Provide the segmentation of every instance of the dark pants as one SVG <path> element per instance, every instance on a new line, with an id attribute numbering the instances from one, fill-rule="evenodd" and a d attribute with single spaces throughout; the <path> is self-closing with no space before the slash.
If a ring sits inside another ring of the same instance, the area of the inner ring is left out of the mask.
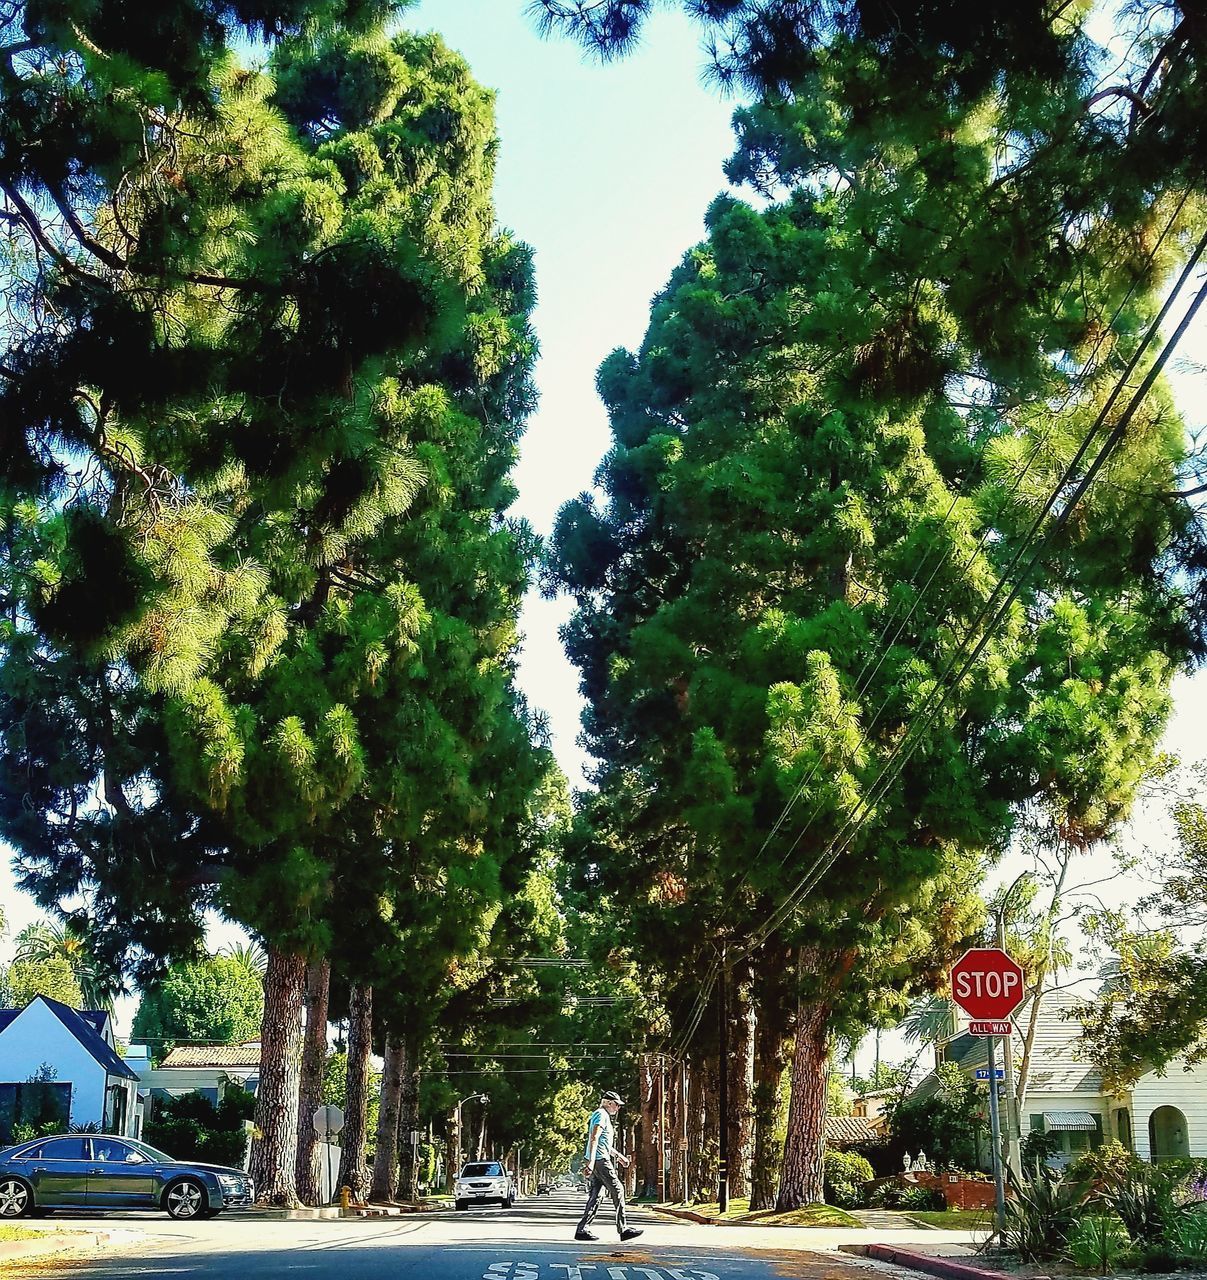
<path id="1" fill-rule="evenodd" d="M 606 1188 L 616 1209 L 616 1227 L 619 1234 L 627 1229 L 624 1188 L 611 1158 L 600 1158 L 595 1161 L 588 1186 L 588 1196 L 584 1212 L 577 1228 L 578 1232 L 586 1231 L 594 1219 L 599 1207 L 601 1191 Z"/>

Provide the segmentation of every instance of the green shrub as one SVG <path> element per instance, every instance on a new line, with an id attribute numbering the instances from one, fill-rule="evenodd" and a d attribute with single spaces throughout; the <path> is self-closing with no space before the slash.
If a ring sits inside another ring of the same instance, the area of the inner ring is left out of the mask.
<path id="1" fill-rule="evenodd" d="M 1207 1266 L 1207 1208 L 1186 1207 L 1171 1219 L 1168 1230 L 1168 1243 L 1183 1264 L 1201 1270 Z"/>
<path id="2" fill-rule="evenodd" d="M 1078 1267 L 1096 1270 L 1102 1275 L 1112 1271 L 1131 1251 L 1131 1240 L 1122 1222 L 1114 1216 L 1092 1214 L 1082 1218 L 1074 1224 L 1069 1234 L 1067 1250 L 1068 1256 Z"/>
<path id="3" fill-rule="evenodd" d="M 1068 1248 L 1069 1238 L 1086 1203 L 1090 1189 L 1088 1184 L 1070 1179 L 1040 1177 L 1016 1188 L 1015 1198 L 1006 1202 L 1004 1239 L 1007 1245 L 1016 1250 L 1026 1262 L 1059 1258 Z"/>
<path id="4" fill-rule="evenodd" d="M 824 1156 L 824 1192 L 826 1202 L 845 1208 L 862 1207 L 866 1202 L 867 1189 L 874 1176 L 871 1165 L 864 1157 L 854 1153 L 828 1149 Z"/>
<path id="5" fill-rule="evenodd" d="M 255 1102 L 254 1095 L 238 1087 L 229 1087 L 217 1108 L 197 1092 L 157 1102 L 154 1114 L 146 1123 L 143 1136 L 148 1143 L 178 1160 L 200 1160 L 226 1165 L 241 1166 L 247 1142 L 243 1121 L 253 1118 Z"/>
<path id="6" fill-rule="evenodd" d="M 1120 1183 L 1144 1167 L 1144 1163 L 1117 1140 L 1111 1139 L 1104 1142 L 1097 1150 L 1084 1153 L 1070 1164 L 1066 1176 L 1079 1181 L 1091 1181 L 1107 1187 Z"/>
<path id="7" fill-rule="evenodd" d="M 1104 1203 L 1123 1223 L 1133 1240 L 1145 1246 L 1157 1246 L 1164 1240 L 1169 1224 L 1176 1212 L 1175 1194 L 1180 1181 L 1160 1168 L 1141 1164 L 1126 1177 L 1105 1187 L 1102 1194 Z"/>
<path id="8" fill-rule="evenodd" d="M 1020 1152 L 1024 1170 L 1031 1171 L 1038 1167 L 1041 1171 L 1046 1167 L 1046 1161 L 1061 1150 L 1060 1138 L 1058 1134 L 1035 1130 L 1028 1133 L 1022 1140 Z"/>
<path id="9" fill-rule="evenodd" d="M 941 1211 L 947 1208 L 946 1199 L 941 1189 L 891 1182 L 885 1182 L 874 1188 L 869 1194 L 867 1202 L 870 1207 L 891 1209 Z"/>

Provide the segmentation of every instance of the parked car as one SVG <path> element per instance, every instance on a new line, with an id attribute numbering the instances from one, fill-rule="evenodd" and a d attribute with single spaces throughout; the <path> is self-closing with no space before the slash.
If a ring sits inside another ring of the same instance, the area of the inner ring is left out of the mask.
<path id="1" fill-rule="evenodd" d="M 67 1134 L 47 1136 L 0 1151 L 0 1220 L 72 1207 L 94 1210 L 138 1208 L 165 1210 L 172 1218 L 186 1220 L 212 1217 L 229 1206 L 251 1204 L 254 1200 L 253 1182 L 244 1170 L 192 1161 L 178 1161 L 138 1140 L 106 1135 Z"/>
<path id="2" fill-rule="evenodd" d="M 536 1189 L 536 1194 L 541 1195 L 551 1194 L 552 1188 L 550 1183 L 546 1182 L 538 1182 Z"/>
<path id="3" fill-rule="evenodd" d="M 496 1202 L 503 1208 L 511 1208 L 515 1199 L 515 1188 L 509 1173 L 499 1162 L 474 1162 L 465 1164 L 455 1180 L 454 1191 L 455 1206 L 458 1211 L 466 1210 L 471 1203 L 489 1203 Z"/>

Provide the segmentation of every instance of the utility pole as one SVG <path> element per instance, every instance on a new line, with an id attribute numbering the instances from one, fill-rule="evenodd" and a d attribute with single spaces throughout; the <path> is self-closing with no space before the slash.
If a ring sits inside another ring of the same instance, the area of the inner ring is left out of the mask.
<path id="1" fill-rule="evenodd" d="M 1010 1176 L 1017 1186 L 1022 1182 L 1021 1149 L 1021 1117 L 1016 1089 L 1013 1054 L 1013 1034 L 1002 1038 L 1005 1105 L 1003 1119 L 1005 1162 Z M 1000 950 L 1006 951 L 1005 913 L 1011 897 L 1021 882 L 1030 875 L 1028 871 L 1017 877 L 1003 896 L 996 913 L 996 943 Z"/>
<path id="2" fill-rule="evenodd" d="M 718 1091 L 719 1113 L 719 1214 L 723 1217 L 728 1210 L 729 1198 L 728 1147 L 729 1127 L 728 1094 L 729 1031 L 727 1000 L 727 978 L 725 949 L 722 945 L 719 984 L 719 1087 Z"/>

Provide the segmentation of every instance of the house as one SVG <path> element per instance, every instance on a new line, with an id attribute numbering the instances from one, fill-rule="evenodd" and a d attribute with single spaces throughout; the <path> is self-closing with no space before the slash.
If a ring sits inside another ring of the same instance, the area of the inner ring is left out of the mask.
<path id="1" fill-rule="evenodd" d="M 1038 1131 L 1056 1135 L 1064 1162 L 1113 1138 L 1145 1160 L 1157 1161 L 1188 1156 L 1207 1157 L 1207 1065 L 1193 1066 L 1175 1059 L 1161 1076 L 1152 1071 L 1142 1076 L 1133 1089 L 1117 1096 L 1106 1093 L 1099 1070 L 1084 1056 L 1076 1024 L 1064 1015 L 1084 1000 L 1061 991 L 1045 995 L 1037 1023 L 1026 1091 L 1019 1118 L 1022 1136 Z M 941 1044 L 941 1060 L 956 1063 L 971 1076 L 988 1065 L 986 1039 L 959 1032 Z M 1012 1047 L 1015 1072 L 1022 1062 L 1027 1016 L 1025 1011 L 1016 1018 Z M 911 1093 L 911 1099 L 923 1099 L 936 1091 L 938 1083 L 933 1071 Z"/>
<path id="2" fill-rule="evenodd" d="M 256 1041 L 236 1045 L 178 1046 L 171 1049 L 158 1066 L 151 1066 L 149 1050 L 143 1045 L 130 1044 L 125 1060 L 137 1071 L 145 1115 L 150 1115 L 157 1100 L 179 1097 L 196 1091 L 216 1106 L 229 1088 L 237 1086 L 254 1093 L 258 1090 L 260 1067 L 260 1043 Z"/>
<path id="3" fill-rule="evenodd" d="M 14 1129 L 23 1123 L 61 1118 L 61 1126 L 94 1126 L 98 1131 L 133 1136 L 135 1130 L 138 1075 L 117 1053 L 110 1014 L 105 1011 L 79 1011 L 40 994 L 22 1009 L 0 1009 L 0 1145 L 15 1141 Z"/>

